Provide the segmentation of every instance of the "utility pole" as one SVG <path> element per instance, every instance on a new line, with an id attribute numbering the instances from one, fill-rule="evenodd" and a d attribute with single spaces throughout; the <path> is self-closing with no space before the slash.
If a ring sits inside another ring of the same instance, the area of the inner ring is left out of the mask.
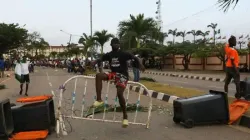
<path id="1" fill-rule="evenodd" d="M 157 6 L 157 11 L 155 13 L 157 14 L 156 17 L 158 28 L 160 28 L 160 31 L 163 31 L 162 23 L 163 24 L 161 16 L 161 7 L 162 3 L 161 0 L 159 0 L 156 2 Z"/>
<path id="2" fill-rule="evenodd" d="M 92 21 L 92 0 L 90 0 L 90 32 L 91 38 L 93 34 L 92 29 L 93 22 Z"/>
<path id="3" fill-rule="evenodd" d="M 90 0 L 90 35 L 92 38 L 93 34 L 93 27 L 92 14 L 92 0 Z M 93 55 L 94 47 L 93 45 L 90 51 L 91 53 L 91 60 L 93 60 Z"/>

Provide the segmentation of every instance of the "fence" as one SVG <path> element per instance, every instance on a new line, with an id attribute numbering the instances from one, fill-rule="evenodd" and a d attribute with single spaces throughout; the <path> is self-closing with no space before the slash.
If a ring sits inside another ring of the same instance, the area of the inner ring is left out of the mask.
<path id="1" fill-rule="evenodd" d="M 223 70 L 223 63 L 218 57 L 214 56 L 209 56 L 211 57 L 201 58 L 191 58 L 190 61 L 189 65 L 189 69 L 194 70 Z M 169 69 L 184 69 L 182 63 L 183 56 L 181 55 L 174 55 L 176 56 L 171 57 L 173 56 L 166 57 L 163 61 L 163 67 Z M 250 64 L 250 54 L 247 55 L 241 55 L 240 58 L 240 65 L 247 64 L 249 69 Z"/>
<path id="2" fill-rule="evenodd" d="M 114 101 L 114 105 L 113 118 L 111 119 L 106 119 L 108 101 L 110 89 L 110 84 L 111 86 L 112 81 L 108 81 L 107 84 L 107 89 L 105 97 L 104 105 L 103 114 L 102 118 L 95 118 L 95 108 L 92 109 L 92 114 L 91 118 L 84 115 L 84 112 L 86 108 L 86 98 L 88 83 L 88 81 L 95 78 L 90 76 L 86 76 L 78 75 L 80 76 L 75 76 L 70 78 L 66 81 L 64 83 L 60 88 L 60 94 L 58 103 L 57 114 L 58 119 L 57 120 L 57 126 L 56 130 L 58 137 L 60 134 L 60 129 L 63 135 L 68 135 L 67 131 L 65 127 L 64 119 L 62 118 L 70 118 L 80 120 L 86 120 L 97 121 L 113 123 L 121 123 L 121 121 L 116 120 L 116 111 L 118 98 L 116 97 Z M 129 99 L 130 93 L 130 85 L 132 84 L 139 85 L 140 89 L 136 103 L 136 108 L 134 117 L 133 121 L 129 121 L 129 124 L 142 125 L 147 127 L 145 128 L 149 128 L 151 116 L 152 106 L 152 99 L 150 95 L 147 94 L 149 94 L 148 90 L 145 86 L 141 84 L 136 82 L 128 81 L 128 84 L 126 88 L 126 107 L 127 107 Z M 74 85 L 74 89 L 71 98 L 71 107 L 70 111 L 71 111 L 70 115 L 66 115 L 62 113 L 63 106 L 61 105 L 65 102 L 64 99 L 64 93 L 67 85 L 71 80 L 75 80 Z M 141 95 L 144 94 L 145 96 L 145 91 L 149 98 L 147 115 L 147 119 L 146 122 L 142 123 L 137 122 L 138 109 L 141 101 Z M 78 116 L 74 113 L 76 106 L 76 89 L 79 77 L 80 78 L 85 80 L 84 89 L 84 91 L 82 95 L 81 104 L 81 112 L 79 116 Z M 94 96 L 94 101 L 96 100 L 96 96 Z"/>

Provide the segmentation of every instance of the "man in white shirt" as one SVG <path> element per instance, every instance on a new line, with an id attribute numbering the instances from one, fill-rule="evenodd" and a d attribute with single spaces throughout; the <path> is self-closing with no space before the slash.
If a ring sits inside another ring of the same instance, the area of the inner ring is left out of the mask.
<path id="1" fill-rule="evenodd" d="M 22 78 L 20 86 L 20 95 L 22 95 L 23 88 L 23 84 L 26 83 L 26 90 L 25 95 L 28 96 L 27 91 L 28 93 L 28 87 L 30 82 L 29 73 L 29 63 L 30 62 L 26 61 L 26 57 L 23 57 L 23 60 L 21 62 L 21 66 Z"/>

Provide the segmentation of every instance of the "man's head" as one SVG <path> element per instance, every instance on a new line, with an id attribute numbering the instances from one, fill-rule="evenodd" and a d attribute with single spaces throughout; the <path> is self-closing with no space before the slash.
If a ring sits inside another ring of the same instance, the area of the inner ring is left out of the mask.
<path id="1" fill-rule="evenodd" d="M 22 61 L 24 63 L 26 63 L 27 59 L 26 56 L 23 56 Z"/>
<path id="2" fill-rule="evenodd" d="M 236 46 L 237 40 L 236 42 L 236 37 L 235 36 L 231 36 L 228 41 L 230 47 Z"/>
<path id="3" fill-rule="evenodd" d="M 120 42 L 118 38 L 113 38 L 111 41 L 112 52 L 113 51 L 118 51 L 120 47 Z"/>

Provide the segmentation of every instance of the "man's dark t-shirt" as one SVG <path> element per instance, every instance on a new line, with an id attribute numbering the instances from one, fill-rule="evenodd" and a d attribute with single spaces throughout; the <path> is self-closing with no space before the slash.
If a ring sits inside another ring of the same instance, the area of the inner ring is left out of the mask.
<path id="1" fill-rule="evenodd" d="M 123 75 L 128 77 L 129 73 L 128 75 L 128 67 L 127 62 L 128 60 L 132 60 L 136 58 L 131 54 L 127 52 L 120 51 L 114 52 L 112 51 L 103 55 L 101 60 L 104 61 L 109 61 L 111 71 L 114 72 L 120 73 L 123 74 Z"/>

